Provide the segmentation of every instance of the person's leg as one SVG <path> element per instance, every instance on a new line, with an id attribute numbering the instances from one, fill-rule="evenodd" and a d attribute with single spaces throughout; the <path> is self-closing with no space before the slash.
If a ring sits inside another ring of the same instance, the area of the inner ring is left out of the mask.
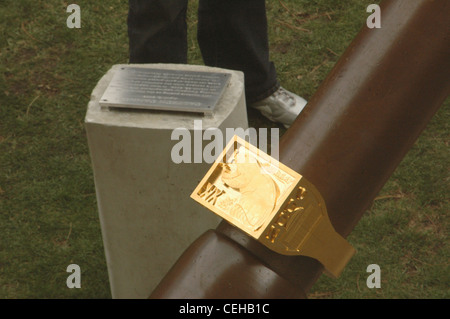
<path id="1" fill-rule="evenodd" d="M 258 110 L 266 117 L 272 121 L 282 123 L 285 127 L 289 127 L 307 103 L 304 99 L 282 88 L 278 81 L 274 64 L 269 59 L 269 50 L 265 1 L 261 0 L 199 0 L 199 6 L 198 39 L 203 58 L 206 65 L 243 71 L 245 78 L 245 91 L 247 103 L 252 107 Z"/>
<path id="2" fill-rule="evenodd" d="M 243 71 L 245 75 L 246 96 L 249 103 L 263 99 L 269 96 L 277 90 L 279 86 L 274 65 L 269 59 L 269 54 L 265 0 L 200 0 L 198 15 L 198 40 L 204 61 L 206 65 Z"/>
<path id="3" fill-rule="evenodd" d="M 130 63 L 187 63 L 187 33 L 186 20 L 187 0 L 129 0 L 129 11 L 127 20 L 129 41 L 129 57 Z"/>

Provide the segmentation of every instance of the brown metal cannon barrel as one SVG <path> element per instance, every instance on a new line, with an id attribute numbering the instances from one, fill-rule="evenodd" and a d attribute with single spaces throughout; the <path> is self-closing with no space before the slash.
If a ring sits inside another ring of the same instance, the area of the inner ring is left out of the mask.
<path id="1" fill-rule="evenodd" d="M 349 234 L 450 92 L 450 2 L 443 0 L 388 0 L 381 3 L 381 29 L 363 28 L 339 60 L 296 121 L 282 137 L 280 143 L 280 161 L 299 173 L 316 186 L 325 201 L 330 219 L 337 232 L 345 237 Z M 206 233 L 189 247 L 153 292 L 149 298 L 303 298 L 323 271 L 321 264 L 315 260 L 304 256 L 283 256 L 273 252 L 238 229 L 223 221 L 217 229 Z"/>

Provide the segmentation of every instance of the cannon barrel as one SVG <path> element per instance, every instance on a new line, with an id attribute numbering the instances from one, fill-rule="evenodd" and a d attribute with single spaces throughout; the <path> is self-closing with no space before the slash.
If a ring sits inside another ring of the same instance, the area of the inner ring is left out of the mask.
<path id="1" fill-rule="evenodd" d="M 370 29 L 365 25 L 355 38 L 294 123 L 280 139 L 279 161 L 298 172 L 314 184 L 324 198 L 330 219 L 336 231 L 344 237 L 348 236 L 432 117 L 442 104 L 450 92 L 450 33 L 450 2 L 425 0 L 387 0 L 381 3 L 381 28 Z M 152 293 L 149 298 L 305 298 L 308 291 L 323 272 L 323 266 L 314 259 L 303 256 L 283 256 L 270 250 L 223 220 L 217 229 L 208 231 L 188 248 Z"/>

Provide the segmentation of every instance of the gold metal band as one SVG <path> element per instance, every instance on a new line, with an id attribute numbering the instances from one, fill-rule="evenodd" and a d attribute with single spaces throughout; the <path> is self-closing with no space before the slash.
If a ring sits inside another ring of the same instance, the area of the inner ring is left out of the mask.
<path id="1" fill-rule="evenodd" d="M 331 276 L 338 277 L 355 252 L 354 248 L 341 236 L 334 229 L 328 217 L 324 200 L 313 184 L 296 172 L 237 136 L 234 136 L 191 195 L 192 198 L 277 253 L 288 255 L 304 255 L 317 259 Z"/>

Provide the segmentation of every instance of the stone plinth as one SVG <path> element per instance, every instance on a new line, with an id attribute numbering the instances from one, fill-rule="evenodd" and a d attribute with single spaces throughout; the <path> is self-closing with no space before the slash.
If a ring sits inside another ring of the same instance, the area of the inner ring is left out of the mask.
<path id="1" fill-rule="evenodd" d="M 191 113 L 102 108 L 99 101 L 115 73 L 122 65 L 114 65 L 101 79 L 93 91 L 85 119 L 88 140 L 94 175 L 99 214 L 111 289 L 113 298 L 147 298 L 162 278 L 186 248 L 206 230 L 216 227 L 220 219 L 191 199 L 190 195 L 209 168 L 211 164 L 204 161 L 200 163 L 185 163 L 175 164 L 171 157 L 172 148 L 181 141 L 171 139 L 173 129 L 184 128 L 189 130 L 194 141 L 194 121 L 201 121 L 203 131 L 209 128 L 219 128 L 226 138 L 225 128 L 248 128 L 244 91 L 244 81 L 242 72 L 200 66 L 163 64 L 141 64 L 132 66 L 198 71 L 225 72 L 232 74 L 229 82 L 212 115 Z M 192 162 L 194 161 L 194 151 L 192 151 Z M 211 142 L 203 140 L 203 145 Z"/>

